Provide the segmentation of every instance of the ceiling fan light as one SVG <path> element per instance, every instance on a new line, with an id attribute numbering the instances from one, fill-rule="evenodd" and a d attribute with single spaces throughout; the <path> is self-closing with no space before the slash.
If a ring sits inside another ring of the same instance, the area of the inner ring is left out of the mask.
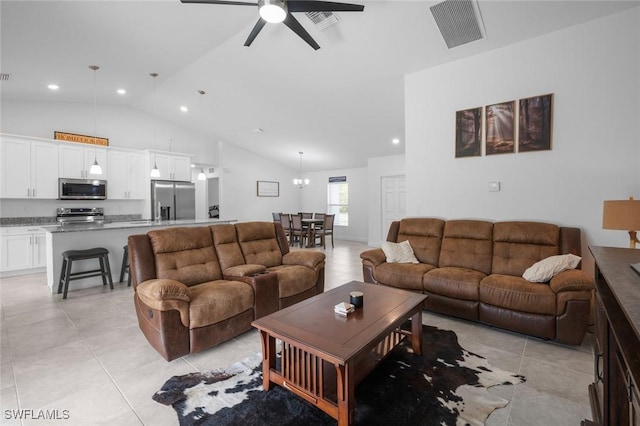
<path id="1" fill-rule="evenodd" d="M 259 13 L 261 18 L 270 23 L 278 23 L 283 22 L 286 17 L 287 13 L 284 1 L 278 0 L 263 0 L 259 2 Z"/>

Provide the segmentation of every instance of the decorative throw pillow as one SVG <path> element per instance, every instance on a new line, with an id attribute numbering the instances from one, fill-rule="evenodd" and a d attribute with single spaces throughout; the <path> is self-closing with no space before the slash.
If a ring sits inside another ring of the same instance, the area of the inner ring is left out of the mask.
<path id="1" fill-rule="evenodd" d="M 551 256 L 540 261 L 531 266 L 523 273 L 522 277 L 527 280 L 533 282 L 547 282 L 555 275 L 567 269 L 575 269 L 581 260 L 581 257 L 571 254 L 561 255 Z"/>
<path id="2" fill-rule="evenodd" d="M 419 263 L 408 240 L 406 240 L 399 243 L 387 242 L 382 242 L 382 249 L 386 256 L 386 262 L 391 263 Z"/>

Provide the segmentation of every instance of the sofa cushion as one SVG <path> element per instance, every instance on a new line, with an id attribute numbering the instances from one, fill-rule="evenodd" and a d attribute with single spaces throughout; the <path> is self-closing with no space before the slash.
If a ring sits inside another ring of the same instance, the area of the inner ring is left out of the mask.
<path id="1" fill-rule="evenodd" d="M 213 241 L 208 228 L 204 227 L 194 227 L 192 228 L 172 228 L 147 232 L 148 234 L 155 257 L 156 265 L 156 277 L 160 279 L 172 279 L 183 283 L 188 286 L 222 278 L 222 274 L 213 245 Z"/>
<path id="2" fill-rule="evenodd" d="M 409 241 L 417 259 L 422 263 L 433 265 L 437 265 L 438 261 L 444 225 L 444 220 L 432 218 L 407 218 L 400 221 L 397 240 L 396 242 Z"/>
<path id="3" fill-rule="evenodd" d="M 493 222 L 474 220 L 451 220 L 446 222 L 444 229 L 442 243 L 438 265 L 440 267 L 456 267 L 469 269 L 482 272 L 485 275 L 491 272 L 493 237 Z"/>
<path id="4" fill-rule="evenodd" d="M 435 265 L 420 263 L 416 264 L 402 263 L 383 263 L 376 268 L 374 272 L 374 278 L 381 283 L 390 286 L 423 292 L 423 280 L 424 274 L 437 267 Z"/>
<path id="5" fill-rule="evenodd" d="M 189 307 L 190 320 L 189 327 L 191 329 L 210 325 L 233 317 L 254 307 L 254 294 L 251 285 L 237 281 L 216 280 L 189 287 L 191 300 Z"/>
<path id="6" fill-rule="evenodd" d="M 269 222 L 244 222 L 235 224 L 238 241 L 246 262 L 247 263 L 260 264 L 264 265 L 268 268 L 282 264 L 282 253 L 276 237 L 275 226 Z"/>
<path id="7" fill-rule="evenodd" d="M 223 271 L 227 269 L 238 265 L 242 265 L 246 263 L 245 259 L 237 239 L 236 230 L 234 224 L 220 224 L 210 226 L 210 229 L 221 268 Z"/>
<path id="8" fill-rule="evenodd" d="M 521 277 L 525 270 L 535 263 L 547 257 L 559 254 L 560 234 L 558 226 L 550 224 L 535 222 L 499 222 L 494 224 L 493 233 L 493 242 L 494 240 L 491 274 L 513 275 L 511 276 Z"/>
<path id="9" fill-rule="evenodd" d="M 314 270 L 305 266 L 299 265 L 282 265 L 273 267 L 267 269 L 277 274 L 279 290 L 279 298 L 284 298 L 297 295 L 306 291 L 312 288 L 316 285 L 317 277 Z"/>
<path id="10" fill-rule="evenodd" d="M 406 240 L 399 243 L 390 242 L 386 241 L 382 243 L 382 249 L 385 254 L 386 258 L 386 262 L 393 263 L 419 263 L 408 240 Z"/>
<path id="11" fill-rule="evenodd" d="M 424 277 L 424 290 L 433 293 L 458 299 L 474 301 L 478 301 L 479 295 L 478 287 L 481 280 L 487 276 L 484 273 L 470 269 L 454 267 L 444 267 L 431 270 Z"/>
<path id="12" fill-rule="evenodd" d="M 526 269 L 522 276 L 525 279 L 532 282 L 547 282 L 554 276 L 563 271 L 569 269 L 575 269 L 581 260 L 581 257 L 571 254 L 567 254 L 565 255 L 561 255 L 551 256 L 537 262 L 530 267 Z"/>
<path id="13" fill-rule="evenodd" d="M 556 295 L 548 285 L 542 285 L 530 282 L 520 277 L 497 274 L 492 274 L 481 280 L 479 287 L 479 298 L 481 302 L 494 306 L 510 310 L 535 314 L 552 315 L 556 315 Z"/>

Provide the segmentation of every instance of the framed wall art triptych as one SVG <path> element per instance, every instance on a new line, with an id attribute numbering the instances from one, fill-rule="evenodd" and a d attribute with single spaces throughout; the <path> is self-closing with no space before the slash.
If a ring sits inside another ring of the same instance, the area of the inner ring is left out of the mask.
<path id="1" fill-rule="evenodd" d="M 552 143 L 553 99 L 553 94 L 548 94 L 512 101 L 508 101 L 456 112 L 455 145 L 455 158 L 482 156 L 482 141 L 484 138 L 484 154 L 488 155 L 546 150 L 551 150 Z"/>

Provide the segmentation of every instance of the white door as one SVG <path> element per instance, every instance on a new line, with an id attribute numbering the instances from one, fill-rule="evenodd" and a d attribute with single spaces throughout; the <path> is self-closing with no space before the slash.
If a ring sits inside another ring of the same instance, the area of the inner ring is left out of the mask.
<path id="1" fill-rule="evenodd" d="M 381 178 L 381 205 L 382 209 L 381 222 L 381 241 L 386 241 L 387 235 L 390 225 L 393 221 L 403 219 L 406 215 L 406 183 L 404 174 L 396 176 L 386 176 Z"/>

